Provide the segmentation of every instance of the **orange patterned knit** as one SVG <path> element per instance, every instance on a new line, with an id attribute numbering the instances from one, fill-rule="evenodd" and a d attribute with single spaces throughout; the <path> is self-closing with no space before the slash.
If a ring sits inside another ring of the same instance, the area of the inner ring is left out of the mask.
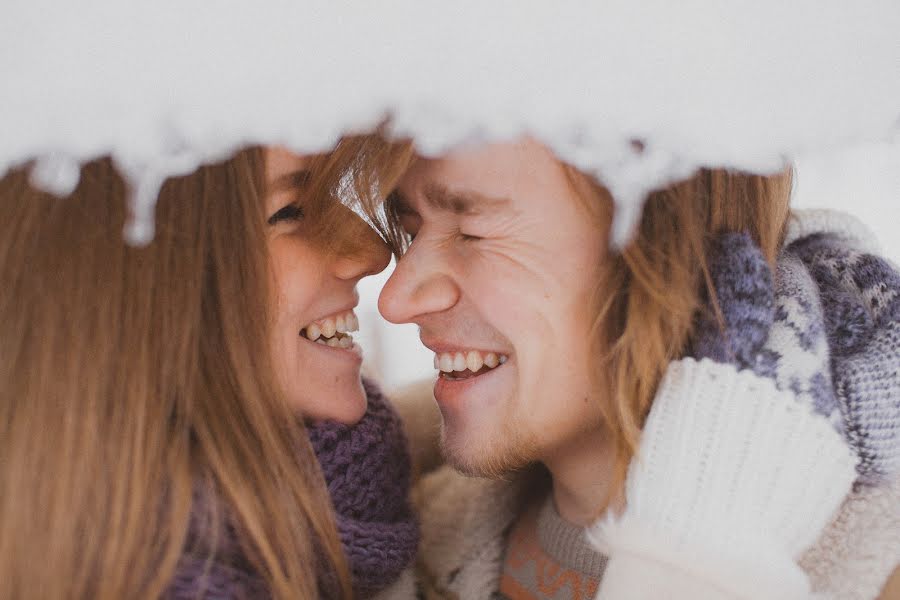
<path id="1" fill-rule="evenodd" d="M 553 504 L 552 498 L 548 497 L 545 503 L 536 505 L 523 513 L 509 535 L 500 588 L 501 595 L 511 600 L 592 600 L 596 594 L 606 563 L 606 558 L 591 548 L 584 537 L 582 528 L 568 523 L 559 516 Z"/>

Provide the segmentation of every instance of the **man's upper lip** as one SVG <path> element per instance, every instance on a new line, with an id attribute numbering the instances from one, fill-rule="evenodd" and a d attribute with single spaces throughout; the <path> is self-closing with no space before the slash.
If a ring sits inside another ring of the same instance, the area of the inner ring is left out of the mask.
<path id="1" fill-rule="evenodd" d="M 489 344 L 482 345 L 476 342 L 470 340 L 462 342 L 455 341 L 448 338 L 428 337 L 420 335 L 420 339 L 423 345 L 436 353 L 453 352 L 458 352 L 472 350 L 478 350 L 482 352 L 492 352 L 506 355 L 511 354 L 507 351 L 491 348 Z"/>

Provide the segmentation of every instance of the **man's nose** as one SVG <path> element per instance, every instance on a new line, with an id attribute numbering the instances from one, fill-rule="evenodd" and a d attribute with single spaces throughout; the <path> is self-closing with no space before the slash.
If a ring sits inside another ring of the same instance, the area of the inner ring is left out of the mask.
<path id="1" fill-rule="evenodd" d="M 384 318 L 394 324 L 415 322 L 427 314 L 442 312 L 451 308 L 459 301 L 460 291 L 452 276 L 442 268 L 438 257 L 426 257 L 427 249 L 416 248 L 414 243 L 405 255 L 400 258 L 394 271 L 381 292 L 378 304 L 379 310 Z"/>

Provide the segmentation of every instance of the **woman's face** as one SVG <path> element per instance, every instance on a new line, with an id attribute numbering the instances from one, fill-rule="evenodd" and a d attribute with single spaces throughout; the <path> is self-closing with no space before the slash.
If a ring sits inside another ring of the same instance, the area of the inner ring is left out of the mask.
<path id="1" fill-rule="evenodd" d="M 271 191 L 266 199 L 267 241 L 274 280 L 272 338 L 273 363 L 278 380 L 290 404 L 306 418 L 314 420 L 334 420 L 348 425 L 357 422 L 365 412 L 367 404 L 360 377 L 361 351 L 351 336 L 359 325 L 354 310 L 358 303 L 357 282 L 365 276 L 380 272 L 387 266 L 390 256 L 388 248 L 374 231 L 366 231 L 369 238 L 359 245 L 360 251 L 352 255 L 343 255 L 326 250 L 310 240 L 308 215 L 304 214 L 302 183 L 310 158 L 276 147 L 265 150 L 267 188 Z M 347 219 L 359 219 L 352 211 L 347 210 Z"/>

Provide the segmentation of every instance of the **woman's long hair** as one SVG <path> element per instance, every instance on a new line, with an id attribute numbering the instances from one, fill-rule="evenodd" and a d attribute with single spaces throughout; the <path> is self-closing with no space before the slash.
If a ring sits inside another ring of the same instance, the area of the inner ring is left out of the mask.
<path id="1" fill-rule="evenodd" d="M 595 294 L 596 316 L 591 332 L 596 344 L 596 371 L 610 394 L 603 402 L 605 425 L 617 449 L 616 480 L 620 486 L 624 481 L 627 467 L 637 450 L 643 424 L 669 362 L 683 357 L 690 347 L 698 312 L 711 309 L 722 323 L 710 275 L 708 249 L 715 237 L 724 231 L 749 232 L 773 268 L 783 240 L 788 219 L 792 176 L 790 168 L 769 176 L 719 169 L 702 169 L 691 178 L 650 194 L 633 237 L 621 251 L 610 250 Z M 590 204 L 601 227 L 608 231 L 614 210 L 610 194 L 595 180 L 567 166 L 572 182 Z"/>
<path id="2" fill-rule="evenodd" d="M 127 186 L 108 158 L 84 165 L 77 190 L 62 200 L 31 187 L 26 168 L 11 172 L 0 181 L 0 579 L 1 598 L 155 598 L 165 591 L 185 546 L 193 492 L 199 483 L 209 484 L 223 511 L 234 517 L 244 551 L 276 598 L 316 598 L 322 570 L 331 570 L 343 596 L 350 597 L 349 573 L 334 526 L 327 490 L 301 422 L 288 407 L 275 383 L 268 345 L 270 282 L 266 247 L 263 151 L 258 148 L 242 151 L 229 160 L 168 181 L 159 193 L 155 240 L 145 248 L 126 245 L 122 233 L 127 216 Z M 373 136 L 344 139 L 333 152 L 312 162 L 313 194 L 332 194 L 347 186 L 361 194 L 376 193 L 401 171 L 409 152 Z"/>

